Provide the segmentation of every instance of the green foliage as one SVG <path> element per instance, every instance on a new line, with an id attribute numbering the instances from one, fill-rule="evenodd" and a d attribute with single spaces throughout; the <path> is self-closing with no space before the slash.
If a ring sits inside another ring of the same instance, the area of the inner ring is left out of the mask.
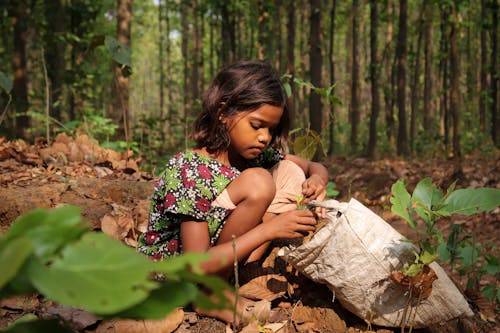
<path id="1" fill-rule="evenodd" d="M 430 178 L 425 178 L 418 183 L 411 195 L 407 190 L 403 181 L 399 179 L 392 187 L 392 196 L 389 200 L 392 204 L 392 212 L 400 216 L 413 228 L 417 229 L 422 237 L 414 242 L 420 247 L 420 252 L 416 254 L 415 262 L 402 272 L 413 277 L 426 265 L 438 258 L 451 264 L 459 269 L 460 274 L 465 275 L 474 272 L 476 277 L 488 274 L 498 277 L 500 269 L 498 259 L 484 252 L 484 263 L 479 268 L 481 253 L 483 249 L 480 243 L 474 243 L 473 237 L 466 234 L 460 226 L 452 225 L 450 233 L 445 241 L 442 231 L 437 227 L 437 223 L 440 219 L 454 215 L 471 215 L 493 210 L 500 205 L 500 190 L 492 188 L 471 188 L 454 190 L 455 184 L 450 185 L 445 194 L 435 186 Z M 496 285 L 492 284 L 483 290 L 488 297 L 492 298 L 495 292 Z M 419 220 L 423 222 L 423 229 L 420 228 Z"/>
<path id="2" fill-rule="evenodd" d="M 18 218 L 6 234 L 0 238 L 0 264 L 3 268 L 0 280 L 0 297 L 33 292 L 39 292 L 49 299 L 65 305 L 81 308 L 104 317 L 160 318 L 177 307 L 193 302 L 202 307 L 210 308 L 229 306 L 221 291 L 231 288 L 223 281 L 215 277 L 205 276 L 196 268 L 200 262 L 207 259 L 206 254 L 192 254 L 176 257 L 166 261 L 155 262 L 122 243 L 115 240 L 102 233 L 89 231 L 87 224 L 82 221 L 79 208 L 72 206 L 63 206 L 52 210 L 37 209 Z M 198 291 L 198 284 L 214 291 L 210 299 L 203 293 Z M 161 280 L 152 278 L 155 274 L 163 276 Z"/>
<path id="3" fill-rule="evenodd" d="M 308 160 L 312 160 L 315 155 L 318 148 L 323 146 L 322 145 L 321 139 L 316 132 L 312 130 L 308 130 L 306 134 L 301 136 L 298 136 L 294 139 L 292 144 L 294 153 L 299 156 L 303 158 Z"/>
<path id="4" fill-rule="evenodd" d="M 131 75 L 132 73 L 131 69 L 132 65 L 131 56 L 131 49 L 111 36 L 105 36 L 104 43 L 107 49 L 111 54 L 113 60 L 122 66 L 122 74 L 126 77 Z"/>
<path id="5" fill-rule="evenodd" d="M 9 94 L 11 92 L 13 85 L 13 80 L 4 73 L 5 72 L 0 71 L 0 88 L 2 88 L 5 92 Z"/>

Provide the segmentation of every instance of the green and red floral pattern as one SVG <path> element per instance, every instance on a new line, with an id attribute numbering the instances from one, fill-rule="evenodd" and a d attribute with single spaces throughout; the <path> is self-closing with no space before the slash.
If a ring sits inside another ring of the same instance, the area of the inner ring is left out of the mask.
<path id="1" fill-rule="evenodd" d="M 229 183 L 241 173 L 238 169 L 226 166 L 218 161 L 190 150 L 186 150 L 174 156 L 167 164 L 163 172 L 156 181 L 149 216 L 148 231 L 139 237 L 138 250 L 156 260 L 182 253 L 182 245 L 180 237 L 180 225 L 182 220 L 206 221 L 208 225 L 211 247 L 215 244 L 224 225 L 225 221 L 231 210 L 220 207 L 211 206 L 211 204 Z M 268 169 L 284 158 L 283 154 L 276 150 L 270 148 L 265 150 L 255 159 L 249 162 L 249 167 L 263 166 Z"/>

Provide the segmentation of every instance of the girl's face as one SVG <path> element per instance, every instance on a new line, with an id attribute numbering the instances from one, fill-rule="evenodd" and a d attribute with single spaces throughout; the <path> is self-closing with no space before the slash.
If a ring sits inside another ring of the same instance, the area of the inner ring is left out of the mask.
<path id="1" fill-rule="evenodd" d="M 284 111 L 283 107 L 279 107 L 266 104 L 251 112 L 244 112 L 226 120 L 226 124 L 229 130 L 229 135 L 231 142 L 230 150 L 245 159 L 252 159 L 256 157 L 268 146 L 272 139 L 275 128 L 277 127 Z"/>

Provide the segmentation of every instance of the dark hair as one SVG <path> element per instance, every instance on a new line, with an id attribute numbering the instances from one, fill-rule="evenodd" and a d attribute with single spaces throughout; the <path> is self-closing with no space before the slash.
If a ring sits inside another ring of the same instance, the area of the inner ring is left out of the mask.
<path id="1" fill-rule="evenodd" d="M 277 73 L 267 61 L 239 61 L 222 69 L 217 75 L 203 97 L 201 113 L 195 121 L 193 129 L 193 138 L 196 143 L 196 148 L 206 147 L 207 151 L 211 153 L 218 153 L 228 148 L 230 144 L 228 130 L 220 119 L 224 117 L 231 117 L 241 112 L 251 112 L 266 104 L 274 106 L 283 107 L 284 111 L 279 124 L 275 130 L 270 145 L 277 148 L 285 149 L 289 128 L 289 114 L 286 104 L 286 94 L 282 83 Z"/>

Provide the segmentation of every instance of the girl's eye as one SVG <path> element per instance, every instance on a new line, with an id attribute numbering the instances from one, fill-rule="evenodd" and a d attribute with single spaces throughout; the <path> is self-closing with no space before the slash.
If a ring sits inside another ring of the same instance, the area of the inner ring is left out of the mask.
<path id="1" fill-rule="evenodd" d="M 251 124 L 251 127 L 256 130 L 260 129 L 260 126 L 255 124 Z"/>

